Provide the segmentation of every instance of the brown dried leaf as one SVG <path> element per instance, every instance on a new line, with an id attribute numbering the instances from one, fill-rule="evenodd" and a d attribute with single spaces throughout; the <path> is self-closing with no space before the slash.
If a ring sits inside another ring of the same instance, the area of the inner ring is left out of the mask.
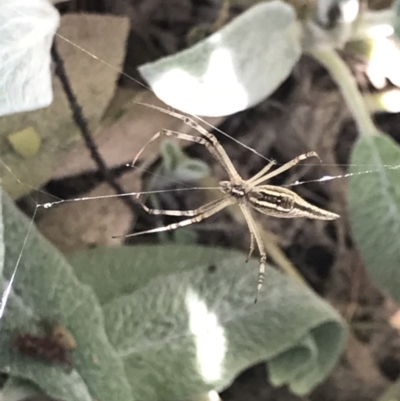
<path id="1" fill-rule="evenodd" d="M 74 42 L 100 59 L 110 61 L 117 69 L 121 66 L 125 52 L 125 42 L 129 28 L 128 20 L 120 17 L 85 14 L 74 15 L 70 14 L 63 17 L 58 33 L 72 43 L 57 38 L 60 53 L 64 60 L 65 67 L 78 101 L 82 106 L 86 117 L 91 127 L 96 127 L 113 93 L 118 72 L 105 64 L 94 59 L 72 44 Z M 13 173 L 23 182 L 33 187 L 39 187 L 50 179 L 55 167 L 60 159 L 77 142 L 82 147 L 82 141 L 77 129 L 71 117 L 71 112 L 58 78 L 53 77 L 54 100 L 50 107 L 35 111 L 8 116 L 1 119 L 0 138 L 0 157 L 10 168 Z M 8 139 L 10 134 L 23 130 L 28 127 L 32 127 L 38 134 L 41 144 L 39 150 L 31 157 L 24 159 L 10 146 Z M 16 180 L 0 166 L 0 173 L 3 188 L 15 198 L 21 196 L 29 191 L 28 187 L 17 184 Z"/>
<path id="2" fill-rule="evenodd" d="M 154 134 L 163 129 L 168 129 L 185 133 L 197 134 L 197 132 L 177 119 L 159 111 L 131 102 L 135 100 L 165 108 L 168 107 L 162 102 L 149 90 L 140 91 L 127 88 L 118 88 L 113 97 L 102 120 L 102 125 L 94 136 L 98 149 L 109 168 L 119 166 L 125 163 L 130 163 L 138 152 Z M 97 169 L 86 148 L 79 144 L 72 150 L 54 172 L 53 177 L 57 179 L 87 171 Z M 153 162 L 159 153 L 160 142 L 155 142 L 148 147 L 143 157 L 147 165 Z M 223 118 L 207 118 L 208 123 L 217 125 Z M 182 144 L 187 146 L 187 141 Z"/>
<path id="3" fill-rule="evenodd" d="M 99 246 L 120 246 L 125 238 L 111 238 L 115 235 L 122 236 L 128 233 L 134 217 L 131 211 L 120 197 L 109 198 L 84 201 L 67 202 L 46 211 L 37 226 L 41 233 L 45 236 L 62 252 L 71 252 L 82 249 Z M 135 192 L 141 190 L 138 170 L 134 170 L 123 175 L 118 181 L 127 192 Z M 115 194 L 114 190 L 107 184 L 101 184 L 84 196 L 91 197 L 106 196 Z"/>

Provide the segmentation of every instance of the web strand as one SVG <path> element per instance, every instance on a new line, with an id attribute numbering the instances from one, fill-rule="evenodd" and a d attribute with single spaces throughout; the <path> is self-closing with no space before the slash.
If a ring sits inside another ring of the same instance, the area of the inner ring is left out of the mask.
<path id="1" fill-rule="evenodd" d="M 83 53 L 99 62 L 100 62 L 130 80 L 144 88 L 152 92 L 152 89 L 147 85 L 121 70 L 110 63 L 98 57 L 97 56 L 81 46 L 73 42 L 64 36 L 57 33 L 56 32 L 56 36 L 78 49 Z M 201 122 L 211 129 L 216 131 L 234 142 L 240 146 L 253 153 L 270 163 L 271 159 L 263 155 L 256 150 L 245 144 L 217 127 L 214 126 L 201 117 L 193 114 L 187 114 Z M 333 165 L 343 167 L 357 166 L 358 167 L 374 167 L 374 165 L 369 165 L 345 164 L 328 164 L 322 162 L 317 165 L 324 166 L 331 166 Z M 316 165 L 316 163 L 305 163 L 301 165 L 308 166 L 306 165 L 312 166 Z M 400 165 L 394 167 L 396 168 L 400 167 Z M 382 167 L 390 167 L 385 165 Z M 278 166 L 282 163 L 277 163 Z M 340 178 L 345 178 L 341 176 Z M 173 110 L 172 108 L 169 109 Z"/>

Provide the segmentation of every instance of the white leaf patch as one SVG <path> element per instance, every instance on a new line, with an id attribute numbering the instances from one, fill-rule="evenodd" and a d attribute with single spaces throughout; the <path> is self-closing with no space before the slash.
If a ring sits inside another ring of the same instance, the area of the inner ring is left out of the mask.
<path id="1" fill-rule="evenodd" d="M 0 0 L 0 116 L 25 111 L 29 111 L 48 106 L 51 102 L 53 96 L 52 91 L 50 69 L 50 49 L 53 37 L 59 23 L 59 15 L 56 9 L 46 0 Z"/>
<path id="2" fill-rule="evenodd" d="M 255 5 L 216 33 L 192 47 L 179 53 L 139 67 L 139 71 L 159 98 L 169 105 L 186 113 L 212 117 L 229 115 L 255 105 L 270 95 L 288 76 L 301 55 L 301 28 L 296 19 L 294 8 L 280 1 L 269 1 Z"/>

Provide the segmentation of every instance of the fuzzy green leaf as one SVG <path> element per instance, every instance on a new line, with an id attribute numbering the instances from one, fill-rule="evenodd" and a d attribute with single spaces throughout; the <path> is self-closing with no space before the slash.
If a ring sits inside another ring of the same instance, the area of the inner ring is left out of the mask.
<path id="1" fill-rule="evenodd" d="M 29 222 L 15 206 L 6 193 L 2 192 L 5 256 L 4 268 L 0 281 L 3 307 L 5 301 L 4 294 L 10 283 L 19 255 L 21 257 L 0 324 L 0 370 L 12 376 L 30 380 L 52 397 L 68 401 L 116 400 L 132 400 L 130 387 L 126 378 L 123 364 L 117 356 L 106 335 L 104 328 L 104 320 L 101 308 L 93 292 L 87 285 L 81 284 L 75 276 L 71 267 L 57 250 L 32 227 L 29 232 Z M 54 364 L 40 358 L 35 358 L 23 355 L 11 346 L 13 339 L 17 334 L 26 333 L 43 336 L 42 321 L 59 322 L 71 332 L 77 343 L 77 349 L 72 352 L 73 369 L 61 364 Z M 28 232 L 27 241 L 23 242 Z"/>
<path id="2" fill-rule="evenodd" d="M 157 96 L 167 104 L 184 112 L 205 116 L 222 116 L 231 114 L 253 106 L 269 96 L 288 76 L 301 55 L 301 29 L 296 19 L 295 11 L 290 5 L 280 1 L 268 1 L 254 5 L 219 31 L 192 47 L 181 52 L 141 66 L 139 70 Z"/>
<path id="3" fill-rule="evenodd" d="M 350 184 L 349 199 L 352 230 L 366 267 L 369 273 L 380 287 L 389 292 L 396 300 L 400 301 L 400 171 L 400 148 L 394 141 L 383 134 L 379 135 L 361 137 L 355 146 L 351 160 L 351 173 L 357 174 L 350 178 Z M 365 174 L 366 170 L 377 170 L 370 172 Z"/>
<path id="4" fill-rule="evenodd" d="M 176 142 L 172 141 L 163 141 L 161 148 L 162 164 L 161 169 L 162 173 L 156 180 L 158 186 L 164 187 L 163 186 L 170 181 L 175 182 L 192 182 L 201 179 L 210 175 L 210 167 L 204 162 L 202 160 L 188 157 L 182 150 Z"/>
<path id="5" fill-rule="evenodd" d="M 397 0 L 393 3 L 392 8 L 394 12 L 394 32 L 398 40 L 400 37 L 400 0 Z"/>
<path id="6" fill-rule="evenodd" d="M 59 15 L 56 9 L 46 0 L 32 0 L 28 2 L 22 2 L 15 0 L 1 0 L 0 6 L 0 116 L 47 107 L 51 102 L 53 97 L 51 79 L 51 68 L 50 47 L 59 24 Z"/>
<path id="7" fill-rule="evenodd" d="M 252 260 L 246 265 L 243 254 L 212 248 L 165 245 L 161 246 L 138 246 L 129 248 L 86 251 L 75 256 L 72 261 L 81 280 L 92 286 L 103 303 L 107 333 L 118 354 L 124 361 L 127 374 L 131 381 L 135 397 L 143 401 L 161 399 L 182 399 L 214 389 L 223 389 L 246 367 L 262 361 L 269 361 L 269 368 L 276 384 L 287 383 L 292 390 L 300 394 L 308 392 L 327 375 L 336 361 L 343 346 L 344 329 L 336 312 L 307 288 L 269 268 L 267 272 L 266 282 L 257 304 L 253 304 L 257 279 L 258 261 Z"/>
<path id="8" fill-rule="evenodd" d="M 34 386 L 29 382 L 12 377 L 7 379 L 6 383 L 2 387 L 0 391 L 0 401 L 28 401 L 35 400 L 35 397 L 41 397 L 39 401 L 53 401 L 46 397 Z"/>

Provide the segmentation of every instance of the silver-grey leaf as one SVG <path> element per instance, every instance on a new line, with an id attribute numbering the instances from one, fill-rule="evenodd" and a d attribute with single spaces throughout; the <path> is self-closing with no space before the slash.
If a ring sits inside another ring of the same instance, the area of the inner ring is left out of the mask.
<path id="1" fill-rule="evenodd" d="M 353 234 L 362 255 L 366 268 L 371 276 L 381 288 L 387 291 L 399 302 L 400 298 L 400 198 L 400 147 L 391 139 L 382 133 L 378 135 L 366 135 L 360 138 L 354 148 L 351 160 L 351 173 L 355 174 L 350 178 L 349 197 L 350 214 Z M 364 173 L 368 166 L 375 166 L 369 170 L 377 170 Z"/>
<path id="2" fill-rule="evenodd" d="M 187 113 L 205 116 L 222 116 L 231 114 L 253 106 L 269 96 L 288 76 L 301 55 L 301 27 L 297 21 L 294 9 L 289 5 L 281 1 L 268 1 L 256 4 L 219 31 L 192 47 L 179 53 L 139 67 L 139 71 L 159 98 L 169 105 Z"/>
<path id="3" fill-rule="evenodd" d="M 25 111 L 29 111 L 48 106 L 53 98 L 50 68 L 51 62 L 50 49 L 55 32 L 59 24 L 59 14 L 48 0 L 1 0 L 0 7 L 0 116 Z"/>
<path id="4" fill-rule="evenodd" d="M 300 394 L 308 392 L 327 375 L 337 360 L 344 344 L 344 329 L 339 316 L 331 307 L 304 286 L 279 274 L 270 266 L 267 270 L 266 283 L 256 306 L 254 302 L 259 261 L 253 260 L 245 264 L 245 255 L 213 247 L 158 245 L 128 247 L 117 249 L 99 249 L 78 253 L 71 260 L 80 279 L 91 286 L 102 301 L 108 335 L 118 354 L 124 361 L 126 371 L 136 398 L 144 401 L 162 399 L 187 399 L 194 394 L 201 394 L 213 389 L 223 389 L 245 368 L 262 361 L 268 361 L 271 376 L 276 384 L 288 384 L 291 389 Z"/>
<path id="5" fill-rule="evenodd" d="M 92 399 L 112 401 L 132 401 L 131 390 L 125 374 L 124 367 L 110 343 L 105 332 L 102 310 L 92 290 L 76 278 L 71 267 L 60 253 L 32 227 L 24 244 L 29 227 L 29 220 L 17 209 L 8 195 L 3 192 L 2 197 L 4 231 L 5 259 L 3 273 L 0 277 L 0 293 L 4 302 L 5 288 L 11 288 L 4 313 L 0 321 L 0 371 L 15 377 L 26 379 L 34 383 L 50 396 L 67 401 L 94 401 Z M 25 334 L 43 336 L 42 320 L 61 323 L 71 332 L 77 343 L 77 348 L 71 353 L 72 369 L 64 364 L 53 363 L 43 358 L 35 358 L 21 353 L 11 345 L 18 335 Z M 14 269 L 20 256 L 18 268 Z M 15 277 L 12 283 L 14 271 Z"/>

